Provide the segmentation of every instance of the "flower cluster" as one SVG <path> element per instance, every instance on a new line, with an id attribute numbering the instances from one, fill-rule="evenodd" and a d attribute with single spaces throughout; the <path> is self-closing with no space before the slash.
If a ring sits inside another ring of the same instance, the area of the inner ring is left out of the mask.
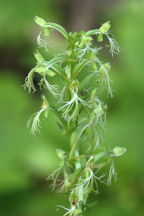
<path id="1" fill-rule="evenodd" d="M 52 189 L 59 188 L 60 191 L 64 191 L 69 193 L 70 209 L 60 206 L 66 210 L 65 215 L 77 216 L 82 215 L 82 211 L 86 210 L 88 197 L 91 192 L 98 193 L 98 183 L 101 182 L 110 185 L 112 178 L 116 180 L 116 172 L 114 168 L 114 158 L 120 156 L 125 153 L 126 149 L 121 147 L 116 147 L 110 151 L 104 151 L 100 146 L 102 134 L 105 128 L 106 122 L 106 115 L 107 107 L 102 101 L 101 96 L 104 91 L 111 96 L 113 95 L 110 84 L 111 82 L 109 77 L 110 65 L 108 62 L 104 62 L 99 58 L 99 54 L 102 48 L 99 44 L 106 38 L 108 42 L 105 47 L 109 47 L 109 50 L 112 56 L 115 54 L 119 53 L 120 49 L 116 40 L 111 37 L 110 28 L 110 22 L 104 23 L 99 29 L 91 30 L 87 32 L 72 32 L 68 33 L 64 28 L 57 24 L 48 22 L 39 17 L 35 17 L 36 23 L 41 27 L 41 31 L 37 39 L 39 50 L 36 51 L 34 55 L 37 61 L 36 65 L 29 73 L 25 80 L 24 88 L 28 90 L 29 93 L 36 90 L 34 79 L 35 75 L 39 79 L 38 83 L 41 90 L 45 92 L 45 94 L 50 93 L 54 98 L 54 105 L 50 105 L 44 94 L 42 97 L 42 106 L 40 110 L 32 116 L 27 125 L 31 127 L 31 131 L 34 135 L 40 129 L 40 117 L 44 114 L 47 118 L 49 111 L 56 113 L 55 114 L 59 120 L 58 124 L 70 141 L 70 145 L 68 153 L 60 149 L 56 151 L 60 161 L 60 166 L 48 176 L 48 180 L 52 180 Z M 61 51 L 49 60 L 45 60 L 41 50 L 44 49 L 46 54 L 48 51 L 48 46 L 45 37 L 48 36 L 53 29 L 58 31 L 65 39 L 67 43 L 67 49 Z M 109 173 L 103 173 L 103 167 L 110 164 Z M 53 84 L 53 79 L 56 75 L 59 79 L 56 84 Z M 93 42 L 95 38 L 97 43 Z"/>

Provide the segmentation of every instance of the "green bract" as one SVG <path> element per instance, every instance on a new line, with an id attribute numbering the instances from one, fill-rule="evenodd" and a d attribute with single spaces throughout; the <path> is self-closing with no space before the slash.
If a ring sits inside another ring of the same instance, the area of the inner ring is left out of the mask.
<path id="1" fill-rule="evenodd" d="M 98 193 L 98 183 L 100 182 L 109 185 L 113 179 L 115 180 L 117 176 L 114 167 L 114 158 L 125 154 L 126 149 L 122 147 L 116 147 L 110 151 L 105 151 L 100 148 L 102 140 L 102 135 L 104 131 L 106 122 L 106 115 L 107 107 L 102 100 L 102 95 L 104 91 L 111 96 L 113 95 L 110 83 L 109 73 L 111 68 L 110 63 L 104 62 L 98 57 L 101 50 L 99 43 L 93 43 L 94 39 L 99 42 L 108 39 L 109 44 L 106 44 L 110 49 L 112 56 L 119 51 L 118 43 L 114 39 L 110 37 L 110 22 L 104 23 L 99 29 L 91 30 L 87 32 L 72 32 L 68 33 L 64 28 L 57 24 L 48 22 L 37 16 L 34 21 L 41 27 L 41 31 L 37 39 L 38 47 L 34 55 L 36 59 L 36 65 L 29 73 L 25 81 L 24 88 L 28 89 L 29 93 L 36 90 L 34 79 L 35 75 L 40 89 L 45 95 L 42 96 L 42 105 L 38 112 L 35 113 L 28 122 L 28 126 L 31 126 L 31 131 L 34 135 L 40 128 L 40 116 L 48 117 L 49 112 L 53 112 L 58 118 L 58 125 L 63 134 L 69 138 L 69 151 L 59 149 L 55 150 L 60 161 L 59 167 L 48 176 L 48 180 L 53 180 L 52 189 L 54 190 L 56 186 L 61 191 L 69 193 L 69 198 L 70 208 L 59 206 L 66 210 L 65 215 L 77 216 L 82 214 L 86 209 L 86 206 L 91 206 L 94 204 L 87 204 L 90 193 Z M 49 35 L 53 29 L 57 31 L 63 35 L 66 41 L 67 49 L 63 51 L 60 51 L 49 60 L 42 55 L 43 48 L 47 55 L 48 50 L 48 43 L 44 38 Z M 53 105 L 48 102 L 47 97 L 50 93 L 53 97 Z M 109 171 L 104 174 L 102 170 L 105 165 L 109 166 Z M 57 76 L 57 79 L 52 78 Z"/>

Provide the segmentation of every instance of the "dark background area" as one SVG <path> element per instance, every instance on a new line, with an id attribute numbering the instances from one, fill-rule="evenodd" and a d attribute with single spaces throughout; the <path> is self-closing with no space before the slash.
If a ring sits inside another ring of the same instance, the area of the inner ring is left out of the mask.
<path id="1" fill-rule="evenodd" d="M 113 58 L 105 56 L 112 63 L 111 79 L 114 81 L 112 86 L 115 91 L 114 98 L 105 98 L 109 107 L 108 114 L 108 126 L 106 132 L 105 143 L 112 147 L 116 145 L 127 147 L 127 153 L 116 161 L 115 165 L 118 175 L 118 180 L 109 187 L 100 184 L 100 194 L 97 196 L 91 196 L 90 199 L 98 201 L 97 205 L 88 211 L 85 215 L 98 216 L 143 216 L 144 214 L 144 113 L 144 1 L 140 0 L 76 0 L 27 0 L 23 1 L 17 0 L 0 0 L 0 216 L 60 216 L 64 214 L 63 210 L 56 211 L 56 205 L 61 204 L 67 207 L 67 195 L 52 193 L 49 187 L 50 182 L 46 181 L 46 177 L 50 171 L 56 168 L 59 162 L 55 153 L 56 148 L 67 148 L 68 144 L 66 140 L 57 127 L 56 120 L 52 113 L 47 120 L 42 121 L 42 130 L 40 134 L 34 137 L 30 133 L 26 126 L 27 121 L 31 114 L 37 111 L 41 103 L 39 93 L 29 95 L 23 88 L 24 80 L 30 69 L 34 66 L 35 62 L 33 55 L 36 48 L 36 38 L 40 30 L 38 26 L 34 23 L 34 16 L 37 15 L 42 17 L 49 21 L 58 23 L 62 25 L 69 31 L 77 30 L 77 31 L 97 28 L 106 21 L 111 21 L 113 32 L 122 49 L 120 55 Z M 61 37 L 53 32 L 53 37 L 49 39 L 52 46 L 63 46 L 63 41 Z"/>

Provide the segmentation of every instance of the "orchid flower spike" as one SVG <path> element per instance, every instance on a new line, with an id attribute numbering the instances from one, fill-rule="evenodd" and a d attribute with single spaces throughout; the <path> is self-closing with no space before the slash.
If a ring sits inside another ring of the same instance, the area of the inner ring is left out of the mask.
<path id="1" fill-rule="evenodd" d="M 106 105 L 102 100 L 106 92 L 108 96 L 113 96 L 113 91 L 111 87 L 111 81 L 109 76 L 111 65 L 107 62 L 102 62 L 100 52 L 104 45 L 99 45 L 106 37 L 111 55 L 118 54 L 120 50 L 119 46 L 116 40 L 111 37 L 110 29 L 111 25 L 109 21 L 101 25 L 100 28 L 88 31 L 72 32 L 68 33 L 63 27 L 55 23 L 49 22 L 37 16 L 34 19 L 41 29 L 37 39 L 38 50 L 35 51 L 36 64 L 25 79 L 24 89 L 28 89 L 28 93 L 36 91 L 36 86 L 33 79 L 36 72 L 38 80 L 39 90 L 45 92 L 45 94 L 50 94 L 50 106 L 45 96 L 42 96 L 42 105 L 39 111 L 33 114 L 28 123 L 28 127 L 31 127 L 31 133 L 34 134 L 40 131 L 40 120 L 43 115 L 47 117 L 50 110 L 57 118 L 57 124 L 63 135 L 67 137 L 66 142 L 69 141 L 69 146 L 63 150 L 58 148 L 56 152 L 60 162 L 58 167 L 48 176 L 47 180 L 52 181 L 52 190 L 58 189 L 59 192 L 66 192 L 69 196 L 70 209 L 61 205 L 57 206 L 66 210 L 64 216 L 81 216 L 88 205 L 87 202 L 90 192 L 99 193 L 99 182 L 110 185 L 112 179 L 116 180 L 117 175 L 114 166 L 114 160 L 123 155 L 127 150 L 123 147 L 117 146 L 111 150 L 107 151 L 103 141 L 103 135 L 106 123 Z M 64 50 L 58 49 L 49 55 L 48 50 L 48 44 L 46 39 L 52 31 L 56 31 L 62 35 L 66 42 L 67 47 Z M 111 162 L 111 165 L 108 174 L 103 173 L 103 167 Z M 96 39 L 95 43 L 92 42 Z"/>

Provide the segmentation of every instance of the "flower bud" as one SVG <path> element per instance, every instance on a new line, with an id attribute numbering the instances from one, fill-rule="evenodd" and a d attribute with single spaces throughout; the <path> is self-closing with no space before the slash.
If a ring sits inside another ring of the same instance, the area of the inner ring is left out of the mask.
<path id="1" fill-rule="evenodd" d="M 61 159 L 64 159 L 65 157 L 65 152 L 61 149 L 57 149 L 56 152 L 57 156 Z"/>
<path id="2" fill-rule="evenodd" d="M 35 18 L 35 22 L 42 27 L 45 27 L 47 23 L 45 20 L 37 16 Z"/>
<path id="3" fill-rule="evenodd" d="M 126 152 L 126 148 L 117 146 L 118 147 L 115 147 L 112 151 L 113 155 L 116 157 L 118 157 L 122 155 Z"/>
<path id="4" fill-rule="evenodd" d="M 99 29 L 102 34 L 103 34 L 107 33 L 111 26 L 109 21 L 105 23 L 99 28 L 101 29 Z"/>

